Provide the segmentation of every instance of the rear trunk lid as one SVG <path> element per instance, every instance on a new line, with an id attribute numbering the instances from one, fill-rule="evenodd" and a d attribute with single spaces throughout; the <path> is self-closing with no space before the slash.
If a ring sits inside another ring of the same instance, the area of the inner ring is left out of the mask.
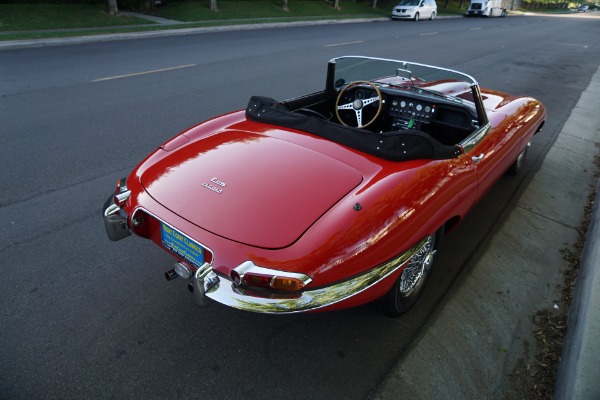
<path id="1" fill-rule="evenodd" d="M 240 243 L 263 248 L 283 248 L 292 244 L 321 216 L 337 202 L 361 183 L 363 177 L 355 168 L 318 152 L 277 138 L 241 131 L 224 131 L 170 152 L 146 170 L 141 177 L 141 183 L 150 195 L 165 207 L 194 224 L 215 234 Z"/>

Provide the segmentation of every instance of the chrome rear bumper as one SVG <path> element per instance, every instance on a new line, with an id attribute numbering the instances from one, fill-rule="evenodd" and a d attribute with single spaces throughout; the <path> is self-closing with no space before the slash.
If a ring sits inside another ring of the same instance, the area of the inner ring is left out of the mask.
<path id="1" fill-rule="evenodd" d="M 127 225 L 127 220 L 128 216 L 114 201 L 114 195 L 111 195 L 109 199 L 105 202 L 103 209 L 103 216 L 104 224 L 108 238 L 112 241 L 118 241 L 132 234 L 131 233 Z"/>
<path id="2" fill-rule="evenodd" d="M 312 311 L 327 307 L 348 299 L 369 289 L 383 280 L 399 269 L 405 266 L 410 260 L 427 242 L 429 235 L 399 256 L 380 266 L 366 273 L 329 286 L 301 292 L 296 296 L 263 298 L 244 294 L 243 289 L 234 285 L 231 281 L 217 275 L 207 263 L 197 270 L 192 279 L 193 290 L 196 303 L 201 306 L 207 304 L 207 298 L 228 306 L 247 311 L 262 313 L 279 314 L 295 313 Z"/>

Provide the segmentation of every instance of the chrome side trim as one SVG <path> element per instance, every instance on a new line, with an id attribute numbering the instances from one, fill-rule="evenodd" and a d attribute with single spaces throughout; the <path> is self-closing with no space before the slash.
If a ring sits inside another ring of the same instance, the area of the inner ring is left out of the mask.
<path id="1" fill-rule="evenodd" d="M 428 242 L 430 236 L 426 236 L 410 249 L 390 261 L 363 274 L 332 285 L 301 292 L 297 298 L 263 298 L 245 295 L 235 290 L 233 283 L 227 280 L 218 278 L 214 272 L 208 273 L 204 272 L 196 273 L 193 284 L 195 297 L 202 294 L 211 299 L 228 306 L 247 311 L 262 313 L 279 314 L 305 312 L 320 309 L 338 303 L 365 291 L 383 280 L 403 266 Z M 208 290 L 204 287 L 207 278 L 211 277 L 211 273 L 216 277 L 216 283 L 212 281 L 212 285 Z"/>
<path id="2" fill-rule="evenodd" d="M 127 222 L 128 215 L 114 202 L 114 195 L 111 195 L 109 199 L 105 203 L 103 209 L 103 217 L 105 229 L 108 237 L 111 241 L 117 241 L 125 238 L 131 235 L 131 231 L 128 229 Z"/>
<path id="3" fill-rule="evenodd" d="M 467 153 L 475 147 L 487 134 L 491 128 L 491 124 L 489 122 L 479 129 L 474 132 L 459 144 L 463 149 L 464 153 Z"/>

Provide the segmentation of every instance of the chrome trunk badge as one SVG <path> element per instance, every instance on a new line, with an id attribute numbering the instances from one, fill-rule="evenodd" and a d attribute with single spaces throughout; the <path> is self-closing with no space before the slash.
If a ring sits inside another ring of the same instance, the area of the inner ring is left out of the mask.
<path id="1" fill-rule="evenodd" d="M 216 177 L 213 177 L 210 181 L 210 182 L 211 183 L 207 182 L 202 183 L 202 186 L 206 188 L 219 194 L 223 193 L 223 187 L 224 189 L 227 185 L 226 183 L 220 180 Z"/>

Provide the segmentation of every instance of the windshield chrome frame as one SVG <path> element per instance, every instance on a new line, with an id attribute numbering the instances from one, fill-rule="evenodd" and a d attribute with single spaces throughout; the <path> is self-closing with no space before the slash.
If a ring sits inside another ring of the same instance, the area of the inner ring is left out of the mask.
<path id="1" fill-rule="evenodd" d="M 406 65 L 411 66 L 416 66 L 439 71 L 443 71 L 463 77 L 465 82 L 470 86 L 478 120 L 477 123 L 479 127 L 483 127 L 489 122 L 484 107 L 478 82 L 470 75 L 451 69 L 413 62 L 391 59 L 361 56 L 343 56 L 331 59 L 328 64 L 328 72 L 326 84 L 326 92 L 331 92 L 336 93 L 338 89 L 335 84 L 336 79 L 335 72 L 337 60 L 354 58 L 358 60 L 356 61 L 363 60 L 378 61 L 396 63 L 400 66 Z"/>

